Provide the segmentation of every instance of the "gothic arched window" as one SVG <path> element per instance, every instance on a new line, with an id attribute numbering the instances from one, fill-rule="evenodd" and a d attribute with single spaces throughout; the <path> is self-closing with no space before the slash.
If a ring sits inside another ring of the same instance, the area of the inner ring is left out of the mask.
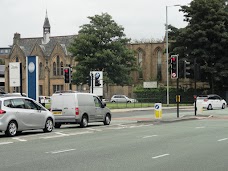
<path id="1" fill-rule="evenodd" d="M 16 58 L 16 62 L 19 62 L 19 58 L 17 56 Z"/>
<path id="2" fill-rule="evenodd" d="M 55 75 L 60 75 L 60 69 L 61 69 L 59 56 L 58 55 L 56 60 L 57 62 L 57 74 Z"/>
<path id="3" fill-rule="evenodd" d="M 137 56 L 138 60 L 137 58 L 139 70 L 138 75 L 139 73 L 139 78 L 142 79 L 143 77 L 143 54 L 142 50 L 139 50 Z"/>
<path id="4" fill-rule="evenodd" d="M 162 53 L 160 49 L 159 49 L 156 54 L 157 58 L 157 80 L 161 80 L 162 78 Z"/>
<path id="5" fill-rule="evenodd" d="M 63 62 L 61 62 L 60 65 L 61 68 L 59 69 L 61 70 L 60 75 L 63 75 Z"/>
<path id="6" fill-rule="evenodd" d="M 40 61 L 39 68 L 39 76 L 41 77 L 43 73 L 43 66 L 41 62 Z"/>
<path id="7" fill-rule="evenodd" d="M 56 62 L 53 62 L 53 76 L 56 76 Z"/>

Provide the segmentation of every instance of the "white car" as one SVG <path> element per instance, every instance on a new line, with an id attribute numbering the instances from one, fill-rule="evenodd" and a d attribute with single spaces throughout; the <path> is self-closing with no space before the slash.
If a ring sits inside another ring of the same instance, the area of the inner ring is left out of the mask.
<path id="1" fill-rule="evenodd" d="M 217 108 L 224 109 L 225 109 L 226 105 L 227 107 L 227 102 L 218 95 L 214 94 L 209 94 L 211 95 L 202 95 L 198 96 L 196 100 L 196 104 L 197 106 L 201 105 L 202 107 L 207 109 L 210 110 Z"/>
<path id="2" fill-rule="evenodd" d="M 129 98 L 127 96 L 123 95 L 113 95 L 111 99 L 111 102 L 124 103 L 134 103 L 139 102 L 135 99 Z"/>
<path id="3" fill-rule="evenodd" d="M 22 131 L 38 129 L 43 129 L 44 132 L 50 132 L 53 130 L 53 126 L 55 122 L 53 114 L 45 108 L 35 101 L 33 99 L 21 96 L 11 96 L 9 97 L 0 97 L 0 131 L 4 131 L 6 135 L 10 136 L 14 136 L 18 133 L 19 135 Z"/>

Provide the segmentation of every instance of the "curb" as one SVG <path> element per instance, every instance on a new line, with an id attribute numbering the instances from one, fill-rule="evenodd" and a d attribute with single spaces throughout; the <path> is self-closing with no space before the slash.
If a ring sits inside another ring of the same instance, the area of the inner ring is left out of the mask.
<path id="1" fill-rule="evenodd" d="M 183 121 L 187 121 L 196 120 L 205 119 L 213 117 L 212 115 L 201 115 L 195 116 L 189 115 L 185 115 L 179 118 L 176 118 L 162 119 L 145 120 L 138 120 L 137 123 L 149 123 L 158 124 L 167 123 L 171 123 Z"/>

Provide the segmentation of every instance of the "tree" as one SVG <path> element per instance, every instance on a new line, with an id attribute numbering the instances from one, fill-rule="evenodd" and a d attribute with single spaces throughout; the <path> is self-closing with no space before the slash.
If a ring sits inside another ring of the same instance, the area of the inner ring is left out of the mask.
<path id="1" fill-rule="evenodd" d="M 104 75 L 104 82 L 109 83 L 114 83 L 118 85 L 122 85 L 129 84 L 131 80 L 131 77 L 129 77 L 130 72 L 135 69 L 136 62 L 135 61 L 134 52 L 127 48 L 127 44 L 131 41 L 124 35 L 124 28 L 116 23 L 109 14 L 105 13 L 100 14 L 102 15 L 96 15 L 92 17 L 87 17 L 90 19 L 90 23 L 82 26 L 81 25 L 79 33 L 71 45 L 69 50 L 73 55 L 78 63 L 76 67 L 76 72 L 73 78 L 73 83 L 79 84 L 80 83 L 86 83 L 86 77 L 89 75 L 90 71 L 103 71 Z"/>
<path id="2" fill-rule="evenodd" d="M 189 24 L 184 28 L 177 30 L 174 27 L 171 32 L 172 38 L 175 37 L 175 42 L 172 44 L 173 52 L 177 54 L 178 53 L 180 57 L 189 59 L 192 64 L 195 58 L 200 65 L 203 76 L 203 79 L 209 82 L 212 93 L 215 88 L 221 88 L 228 85 L 228 47 L 228 14 L 227 5 L 225 0 L 193 0 L 190 4 L 190 6 L 182 6 L 181 10 L 185 15 L 185 20 Z"/>

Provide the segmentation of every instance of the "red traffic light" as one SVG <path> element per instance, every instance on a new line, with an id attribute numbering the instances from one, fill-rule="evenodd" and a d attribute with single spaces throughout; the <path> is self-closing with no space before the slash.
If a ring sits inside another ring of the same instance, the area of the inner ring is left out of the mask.
<path id="1" fill-rule="evenodd" d="M 176 61 L 176 58 L 175 57 L 171 57 L 171 61 L 174 62 Z"/>
<path id="2" fill-rule="evenodd" d="M 67 73 L 69 72 L 69 69 L 64 69 L 64 72 Z"/>

